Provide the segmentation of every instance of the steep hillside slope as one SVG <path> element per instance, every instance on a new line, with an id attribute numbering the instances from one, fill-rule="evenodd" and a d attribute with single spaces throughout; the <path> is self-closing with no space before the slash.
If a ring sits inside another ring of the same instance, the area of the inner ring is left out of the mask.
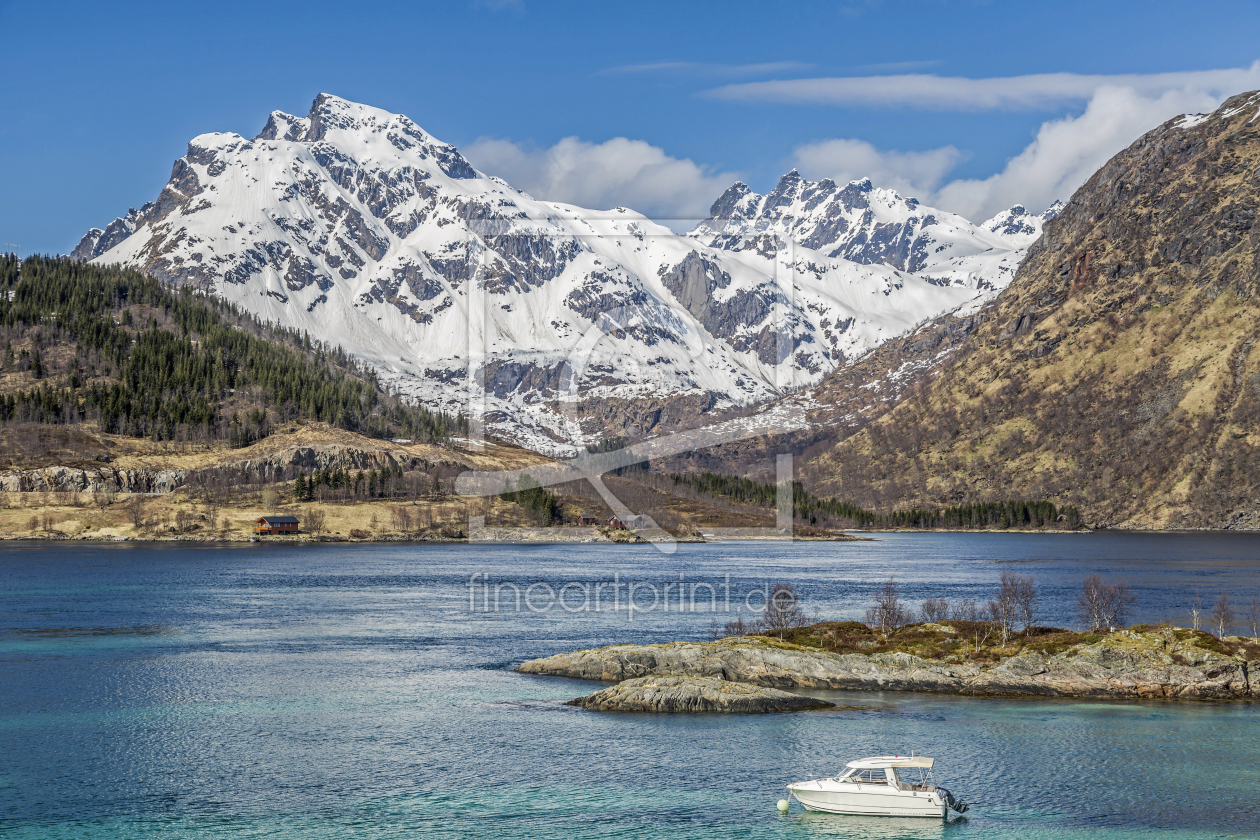
<path id="1" fill-rule="evenodd" d="M 966 273 L 945 284 L 874 260 L 866 264 L 800 247 L 792 256 L 708 247 L 624 209 L 599 212 L 534 199 L 472 168 L 455 148 L 432 137 L 408 118 L 321 93 L 305 118 L 274 111 L 258 137 L 215 132 L 194 138 L 157 200 L 85 235 L 74 257 L 125 265 L 216 294 L 263 319 L 319 337 L 372 367 L 389 388 L 451 413 L 467 410 L 472 396 L 487 390 L 484 413 L 492 431 L 545 452 L 570 452 L 587 441 L 694 420 L 698 414 L 761 402 L 815 384 L 838 365 L 938 314 L 966 304 L 988 288 L 981 277 Z M 583 414 L 575 425 L 561 408 L 572 404 Z"/>
<path id="2" fill-rule="evenodd" d="M 1216 113 L 1172 119 L 1113 158 L 1077 192 L 1031 248 L 1013 283 L 978 315 L 953 358 L 931 382 L 860 432 L 806 461 L 804 469 L 814 490 L 877 508 L 1010 498 L 1044 498 L 1080 506 L 1087 522 L 1105 527 L 1260 527 L 1260 355 L 1253 350 L 1260 323 L 1260 93 L 1232 97 Z"/>

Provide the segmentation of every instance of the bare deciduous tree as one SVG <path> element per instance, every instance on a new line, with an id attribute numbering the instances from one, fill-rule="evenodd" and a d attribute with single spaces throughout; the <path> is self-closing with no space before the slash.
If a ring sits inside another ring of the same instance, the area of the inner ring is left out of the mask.
<path id="1" fill-rule="evenodd" d="M 304 512 L 307 529 L 310 533 L 318 534 L 324 530 L 326 523 L 326 516 L 324 511 L 318 507 L 314 507 Z"/>
<path id="2" fill-rule="evenodd" d="M 1000 637 L 1000 643 L 1004 648 L 1012 635 L 1017 613 L 1014 601 L 1005 600 L 1000 596 L 989 600 L 986 606 L 985 614 L 988 620 L 994 624 Z"/>
<path id="3" fill-rule="evenodd" d="M 921 620 L 926 623 L 936 623 L 948 619 L 950 612 L 950 606 L 948 600 L 941 598 L 929 598 L 924 600 L 921 606 L 920 613 Z"/>
<path id="4" fill-rule="evenodd" d="M 874 594 L 875 605 L 866 611 L 866 623 L 877 630 L 886 637 L 899 628 L 913 622 L 913 613 L 905 607 L 899 596 L 899 591 L 894 578 L 890 577 Z"/>
<path id="5" fill-rule="evenodd" d="M 1210 615 L 1212 625 L 1216 627 L 1218 638 L 1222 639 L 1229 634 L 1228 632 L 1236 621 L 1236 615 L 1227 593 L 1222 593 L 1216 602 Z"/>
<path id="6" fill-rule="evenodd" d="M 127 503 L 127 508 L 134 527 L 139 528 L 143 526 L 145 519 L 145 498 L 139 493 L 133 491 Z"/>
<path id="7" fill-rule="evenodd" d="M 1108 631 L 1125 626 L 1136 599 L 1124 582 L 1112 584 L 1104 583 L 1100 575 L 1095 574 L 1088 577 L 1083 581 L 1081 592 L 1077 595 L 1077 610 L 1078 616 L 1087 629 L 1093 631 Z"/>
<path id="8" fill-rule="evenodd" d="M 982 613 L 978 618 L 969 622 L 966 626 L 965 634 L 971 640 L 974 645 L 975 651 L 978 653 L 997 627 L 995 622 L 984 620 Z"/>
<path id="9" fill-rule="evenodd" d="M 799 599 L 791 585 L 786 583 L 776 583 L 767 599 L 758 629 L 767 634 L 776 633 L 781 640 L 787 630 L 807 626 L 810 622 L 801 606 Z"/>
<path id="10" fill-rule="evenodd" d="M 979 620 L 980 612 L 974 599 L 966 598 L 952 605 L 950 614 L 951 620 L 958 621 L 975 621 Z"/>
<path id="11" fill-rule="evenodd" d="M 754 623 L 745 621 L 742 614 L 737 614 L 736 619 L 727 622 L 719 628 L 715 619 L 711 621 L 710 629 L 712 641 L 716 641 L 723 638 L 739 637 L 749 634 L 754 628 Z"/>
<path id="12" fill-rule="evenodd" d="M 1191 600 L 1190 611 L 1192 627 L 1196 631 L 1200 629 L 1203 609 L 1203 598 L 1202 593 L 1196 590 Z"/>
<path id="13" fill-rule="evenodd" d="M 195 512 L 186 510 L 180 510 L 176 513 L 175 520 L 175 528 L 178 533 L 185 533 L 193 528 L 199 517 Z"/>
<path id="14" fill-rule="evenodd" d="M 411 530 L 412 526 L 412 516 L 409 508 L 401 505 L 394 505 L 391 509 L 391 523 L 394 530 L 400 532 L 407 532 Z"/>
<path id="15" fill-rule="evenodd" d="M 1023 577 L 1016 576 L 1015 591 L 1015 596 L 1020 617 L 1023 622 L 1025 635 L 1029 634 L 1033 626 L 1036 613 L 1037 594 L 1033 576 Z"/>
<path id="16" fill-rule="evenodd" d="M 1260 637 L 1260 598 L 1253 596 L 1247 606 L 1244 613 L 1246 622 L 1250 629 L 1252 639 L 1255 640 Z"/>
<path id="17" fill-rule="evenodd" d="M 262 502 L 264 509 L 271 511 L 275 509 L 279 502 L 279 494 L 275 487 L 267 487 L 262 492 Z"/>
<path id="18" fill-rule="evenodd" d="M 116 498 L 116 489 L 111 485 L 103 485 L 94 493 L 94 499 L 98 507 L 103 511 L 115 502 Z"/>
<path id="19" fill-rule="evenodd" d="M 209 529 L 213 530 L 218 519 L 218 515 L 220 507 L 219 500 L 216 494 L 207 492 L 205 499 L 205 507 L 204 516 L 208 524 Z"/>
<path id="20" fill-rule="evenodd" d="M 994 598 L 989 601 L 986 609 L 987 617 L 995 624 L 1000 635 L 1002 647 L 1006 645 L 1012 634 L 1018 615 L 1018 584 L 1021 578 L 1017 575 L 1004 571 L 1001 576 L 999 588 Z"/>

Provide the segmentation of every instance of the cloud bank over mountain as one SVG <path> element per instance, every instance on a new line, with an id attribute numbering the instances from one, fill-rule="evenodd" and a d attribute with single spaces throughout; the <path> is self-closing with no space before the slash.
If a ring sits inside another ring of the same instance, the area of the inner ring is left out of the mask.
<path id="1" fill-rule="evenodd" d="M 917 74 L 768 81 L 727 85 L 705 92 L 704 96 L 735 102 L 763 102 L 834 106 L 889 107 L 945 111 L 1004 111 L 1026 109 L 1075 109 L 1042 123 L 1028 146 L 988 177 L 950 179 L 950 174 L 968 157 L 967 150 L 948 145 L 926 149 L 882 149 L 858 137 L 825 138 L 796 146 L 788 162 L 810 178 L 842 182 L 863 178 L 978 222 L 1020 202 L 1037 212 L 1066 197 L 1134 137 L 1181 113 L 1212 111 L 1232 93 L 1260 86 L 1260 61 L 1248 67 L 1173 73 L 1100 75 L 1057 73 L 978 79 Z M 467 149 L 468 158 L 483 171 L 500 176 L 538 198 L 594 208 L 629 207 L 659 220 L 704 218 L 709 204 L 738 173 L 721 173 L 686 158 L 676 158 L 646 141 L 618 137 L 598 144 L 568 136 L 549 148 L 534 148 L 510 140 L 482 138 Z M 682 231 L 689 226 L 681 222 L 670 226 Z"/>
<path id="2" fill-rule="evenodd" d="M 938 88 L 937 82 L 994 82 L 1002 85 L 961 86 L 952 100 L 957 106 L 1003 108 L 1049 102 L 1051 96 L 1082 97 L 1090 84 L 1095 84 L 1082 111 L 1043 122 L 1031 143 L 997 172 L 985 178 L 948 179 L 948 174 L 966 155 L 951 145 L 923 151 L 881 150 L 859 139 L 827 139 L 796 147 L 792 162 L 809 178 L 851 179 L 858 171 L 932 204 L 977 221 L 1020 201 L 1036 211 L 1068 196 L 1107 160 L 1130 143 L 1133 138 L 1182 113 L 1210 112 L 1238 89 L 1260 85 L 1260 64 L 1247 69 L 1143 76 L 1080 76 L 1066 74 L 991 80 L 961 80 L 922 76 L 878 77 L 869 90 L 890 89 L 905 104 L 920 107 L 919 94 Z M 901 85 L 890 88 L 879 80 L 902 79 Z"/>
<path id="3" fill-rule="evenodd" d="M 467 157 L 479 170 L 498 176 L 534 197 L 602 210 L 625 206 L 668 224 L 670 220 L 679 220 L 675 230 L 685 230 L 707 216 L 709 205 L 739 173 L 711 173 L 691 160 L 672 157 L 663 150 L 644 141 L 618 137 L 597 144 L 568 136 L 549 148 L 532 148 L 505 139 L 480 138 L 464 150 Z"/>

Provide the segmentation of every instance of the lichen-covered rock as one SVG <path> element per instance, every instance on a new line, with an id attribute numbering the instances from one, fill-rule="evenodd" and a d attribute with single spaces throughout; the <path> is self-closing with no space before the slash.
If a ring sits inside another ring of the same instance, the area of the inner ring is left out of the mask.
<path id="1" fill-rule="evenodd" d="M 709 643 L 678 642 L 659 645 L 616 645 L 527 661 L 516 669 L 524 673 L 610 681 L 669 676 L 716 679 L 763 686 L 811 688 L 914 691 L 999 696 L 1048 696 L 1118 698 L 1227 699 L 1260 696 L 1260 664 L 1173 640 L 1156 633 L 1119 631 L 1094 644 L 1074 646 L 1054 656 L 1028 650 L 989 666 L 928 660 L 907 653 L 843 654 L 785 644 L 758 637 L 731 638 Z"/>
<path id="2" fill-rule="evenodd" d="M 596 711 L 675 713 L 756 713 L 789 712 L 834 707 L 832 703 L 775 689 L 707 677 L 646 677 L 632 679 L 566 703 Z"/>
<path id="3" fill-rule="evenodd" d="M 866 655 L 856 654 L 842 655 L 754 638 L 742 638 L 709 643 L 680 642 L 661 645 L 617 645 L 527 661 L 517 668 L 520 672 L 610 681 L 618 681 L 651 675 L 709 677 L 766 686 L 829 689 L 882 689 L 950 692 L 959 690 L 981 669 L 971 665 L 934 662 L 903 653 Z"/>

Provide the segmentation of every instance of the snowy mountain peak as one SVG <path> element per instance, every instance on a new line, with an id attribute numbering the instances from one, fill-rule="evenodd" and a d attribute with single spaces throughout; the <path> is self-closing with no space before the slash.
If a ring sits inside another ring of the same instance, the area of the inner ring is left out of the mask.
<path id="1" fill-rule="evenodd" d="M 254 138 L 255 142 L 262 140 L 277 140 L 296 141 L 304 139 L 310 127 L 310 120 L 293 116 L 277 110 L 272 112 L 262 132 Z"/>
<path id="2" fill-rule="evenodd" d="M 772 192 L 762 197 L 741 183 L 732 186 L 711 208 L 711 216 L 688 235 L 712 247 L 738 251 L 752 249 L 765 254 L 774 239 L 791 240 L 832 257 L 838 257 L 865 264 L 884 264 L 908 271 L 920 271 L 957 257 L 1023 246 L 1007 240 L 1002 232 L 972 224 L 958 215 L 923 206 L 917 199 L 906 198 L 892 190 L 877 188 L 868 177 L 839 185 L 830 178 L 810 183 L 794 169 L 782 177 Z"/>
<path id="3" fill-rule="evenodd" d="M 748 185 L 742 182 L 735 182 L 710 207 L 711 218 L 733 219 L 747 218 L 755 209 L 756 202 L 760 197 L 755 194 Z"/>
<path id="4" fill-rule="evenodd" d="M 1030 213 L 1023 205 L 1015 205 L 1008 209 L 999 213 L 980 225 L 985 230 L 997 234 L 1013 244 L 1022 247 L 1030 246 L 1041 234 L 1044 223 L 1057 215 L 1062 206 L 1062 202 L 1056 201 L 1045 211 L 1039 214 Z"/>
<path id="5" fill-rule="evenodd" d="M 476 171 L 455 148 L 434 138 L 406 117 L 321 93 L 305 118 L 274 110 L 253 140 L 228 132 L 194 137 L 157 199 L 84 236 L 73 256 L 139 268 L 170 282 L 193 285 L 232 301 L 260 317 L 336 343 L 375 368 L 387 386 L 430 405 L 463 412 L 475 394 L 491 431 L 543 451 L 561 454 L 592 440 L 694 421 L 699 414 L 762 401 L 818 382 L 827 372 L 935 315 L 973 303 L 992 289 L 996 269 L 938 265 L 960 241 L 973 250 L 1002 248 L 1003 238 L 864 182 L 812 182 L 789 172 L 769 197 L 736 183 L 713 204 L 710 238 L 679 236 L 630 210 L 596 212 L 533 198 Z M 809 239 L 787 265 L 773 248 L 753 247 L 752 235 Z"/>
<path id="6" fill-rule="evenodd" d="M 774 190 L 762 197 L 741 182 L 731 186 L 711 208 L 711 216 L 687 235 L 712 248 L 770 256 L 780 252 L 788 241 L 827 257 L 869 265 L 885 265 L 914 274 L 934 285 L 975 289 L 981 294 L 968 305 L 977 306 L 1009 284 L 1028 246 L 1040 235 L 1042 223 L 1058 210 L 1058 203 L 1041 216 L 1030 215 L 1023 206 L 1015 206 L 978 226 L 956 214 L 928 207 L 895 191 L 876 187 L 869 178 L 857 179 L 841 185 L 830 179 L 810 183 L 795 169 L 781 178 Z"/>

